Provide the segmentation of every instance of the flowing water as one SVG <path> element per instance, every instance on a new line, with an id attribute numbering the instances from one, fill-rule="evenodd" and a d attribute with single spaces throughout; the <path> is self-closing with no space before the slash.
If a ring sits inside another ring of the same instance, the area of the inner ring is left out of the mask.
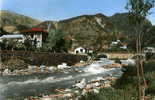
<path id="1" fill-rule="evenodd" d="M 96 78 L 99 77 L 113 76 L 120 77 L 122 74 L 121 68 L 104 69 L 106 68 L 102 67 L 105 65 L 115 63 L 111 60 L 106 59 L 102 59 L 100 60 L 95 62 L 87 66 L 81 67 L 74 67 L 77 72 L 62 73 L 44 74 L 23 75 L 17 76 L 6 76 L 0 77 L 0 100 L 8 100 L 5 98 L 13 98 L 10 100 L 23 100 L 23 98 L 30 96 L 37 96 L 41 94 L 54 94 L 55 92 L 54 90 L 58 88 L 72 88 L 72 85 L 74 85 L 76 80 L 81 80 L 84 78 L 88 81 Z"/>

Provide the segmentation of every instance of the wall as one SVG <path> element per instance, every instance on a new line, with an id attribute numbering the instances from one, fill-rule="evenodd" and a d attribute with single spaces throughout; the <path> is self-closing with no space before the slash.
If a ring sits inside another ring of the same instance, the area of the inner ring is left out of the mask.
<path id="1" fill-rule="evenodd" d="M 64 62 L 68 64 L 68 65 L 72 65 L 78 62 L 80 62 L 80 60 L 86 60 L 87 58 L 87 56 L 81 55 L 76 55 L 64 53 L 56 53 L 40 52 L 36 52 L 20 51 L 0 51 L 0 53 L 2 61 L 5 61 L 11 58 L 12 57 L 17 57 L 23 60 L 32 65 L 56 65 L 60 64 Z"/>
<path id="2" fill-rule="evenodd" d="M 106 53 L 106 55 L 107 55 L 109 59 L 117 59 L 115 58 L 122 59 L 126 59 L 131 58 L 135 56 L 135 54 L 131 53 Z"/>

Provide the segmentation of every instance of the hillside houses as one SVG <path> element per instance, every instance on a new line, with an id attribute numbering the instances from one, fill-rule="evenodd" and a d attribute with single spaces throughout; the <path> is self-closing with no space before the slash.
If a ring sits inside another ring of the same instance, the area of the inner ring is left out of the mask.
<path id="1" fill-rule="evenodd" d="M 20 34 L 13 34 L 9 33 L 7 34 L 4 32 L 3 31 L 1 32 L 0 41 L 1 42 L 4 40 L 13 40 L 17 42 L 24 43 L 25 41 L 29 41 L 31 44 L 32 45 L 38 48 L 42 47 L 43 40 L 44 42 L 48 34 L 48 33 L 41 28 L 29 28 L 31 29 L 27 29 L 20 31 Z"/>
<path id="2" fill-rule="evenodd" d="M 6 39 L 12 39 L 16 41 L 17 42 L 24 43 L 24 39 L 25 39 L 24 35 L 20 34 L 10 34 L 6 35 L 2 35 L 0 38 L 0 42 L 1 42 Z"/>
<path id="3" fill-rule="evenodd" d="M 42 47 L 43 40 L 44 42 L 48 34 L 46 30 L 45 32 L 42 28 L 30 28 L 32 29 L 22 30 L 21 33 L 22 34 L 25 36 L 25 39 L 30 40 L 32 43 L 34 45 L 38 48 Z"/>

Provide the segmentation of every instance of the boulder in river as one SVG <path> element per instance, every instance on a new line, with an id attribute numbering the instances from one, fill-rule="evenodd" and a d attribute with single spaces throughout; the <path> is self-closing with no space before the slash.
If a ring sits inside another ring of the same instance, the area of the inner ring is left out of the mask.
<path id="1" fill-rule="evenodd" d="M 62 64 L 57 66 L 58 69 L 62 69 L 69 68 L 69 65 L 68 67 L 66 63 L 62 63 Z"/>

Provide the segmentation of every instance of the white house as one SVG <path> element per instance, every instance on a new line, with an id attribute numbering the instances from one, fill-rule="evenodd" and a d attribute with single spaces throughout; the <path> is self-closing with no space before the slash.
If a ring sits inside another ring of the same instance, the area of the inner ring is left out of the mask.
<path id="1" fill-rule="evenodd" d="M 155 53 L 155 48 L 153 47 L 147 47 L 144 49 L 144 53 L 149 53 L 147 52 Z"/>
<path id="2" fill-rule="evenodd" d="M 48 36 L 48 32 L 44 30 L 41 28 L 30 28 L 32 29 L 22 30 L 21 32 L 27 39 L 31 40 L 33 45 L 34 45 L 38 48 L 42 47 L 43 40 L 44 42 L 47 36 Z"/>
<path id="3" fill-rule="evenodd" d="M 119 48 L 126 50 L 128 48 L 126 47 L 128 46 L 124 45 Z"/>
<path id="4" fill-rule="evenodd" d="M 117 45 L 122 42 L 119 40 L 116 41 L 112 41 L 110 45 L 112 46 Z"/>
<path id="5" fill-rule="evenodd" d="M 20 34 L 12 34 L 10 35 L 2 35 L 0 38 L 0 42 L 1 42 L 6 39 L 10 39 L 15 40 L 18 42 L 24 43 L 25 38 L 24 35 Z"/>
<path id="6" fill-rule="evenodd" d="M 86 53 L 86 49 L 82 47 L 79 47 L 75 49 L 74 52 L 76 54 L 85 54 Z"/>

